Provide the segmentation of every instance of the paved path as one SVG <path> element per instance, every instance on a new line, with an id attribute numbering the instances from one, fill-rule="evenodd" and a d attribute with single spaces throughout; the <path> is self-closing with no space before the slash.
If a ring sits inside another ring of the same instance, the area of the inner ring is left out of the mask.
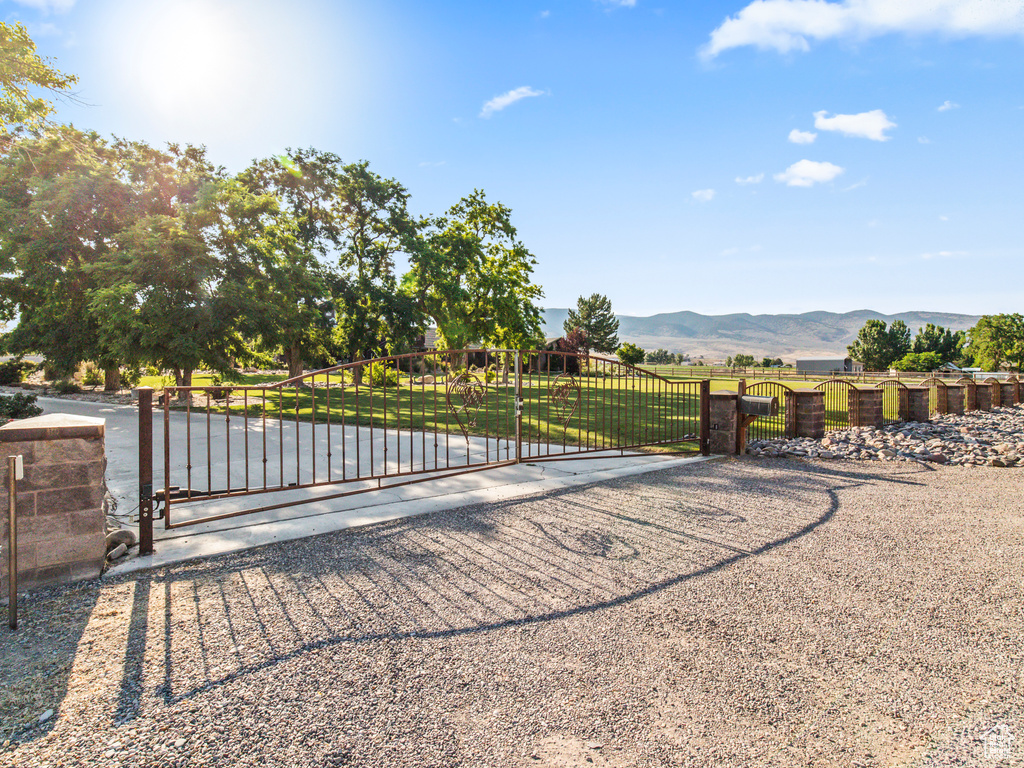
<path id="1" fill-rule="evenodd" d="M 144 557 L 132 557 L 114 566 L 112 574 L 217 554 L 481 502 L 494 502 L 522 495 L 641 473 L 703 458 L 611 454 L 569 461 L 526 463 L 436 479 L 416 484 L 377 490 L 378 481 L 370 480 L 269 493 L 171 507 L 174 522 L 303 500 L 302 504 L 167 531 L 159 519 L 155 525 L 155 554 Z M 268 457 L 269 484 L 279 483 L 282 472 L 286 482 L 299 481 L 326 480 L 327 452 L 333 453 L 333 479 L 340 477 L 343 465 L 349 477 L 381 469 L 387 446 L 390 466 L 415 469 L 454 466 L 466 461 L 481 462 L 485 455 L 506 457 L 508 445 L 489 439 L 440 436 L 436 455 L 432 435 L 425 437 L 388 430 L 349 427 L 343 430 L 335 425 L 329 442 L 325 427 L 318 424 L 315 435 L 308 424 L 273 426 L 265 431 L 255 419 L 246 425 L 237 416 L 225 427 L 222 417 L 211 420 L 212 448 L 207 464 L 206 415 L 192 415 L 190 439 L 186 441 L 186 413 L 171 411 L 172 483 L 183 483 L 189 462 L 193 467 L 193 487 L 205 487 L 209 476 L 212 488 L 245 485 L 245 452 L 249 448 L 250 488 L 262 483 L 263 456 Z M 138 508 L 138 409 L 129 406 L 40 397 L 38 401 L 46 413 L 67 413 L 105 418 L 106 422 L 107 483 L 125 525 Z M 154 479 L 159 487 L 163 477 L 163 413 L 154 413 Z M 223 435 L 231 429 L 230 466 Z M 340 498 L 327 498 L 346 491 L 368 491 Z M 312 456 L 318 456 L 319 465 L 315 471 Z M 551 446 L 552 454 L 562 447 Z"/>

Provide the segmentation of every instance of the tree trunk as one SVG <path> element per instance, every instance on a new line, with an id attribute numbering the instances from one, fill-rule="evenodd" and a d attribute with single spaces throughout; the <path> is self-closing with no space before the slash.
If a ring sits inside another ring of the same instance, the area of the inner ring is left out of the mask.
<path id="1" fill-rule="evenodd" d="M 304 368 L 301 350 L 298 341 L 289 347 L 284 347 L 284 356 L 288 366 L 288 378 L 294 378 L 302 375 Z"/>
<path id="2" fill-rule="evenodd" d="M 119 367 L 115 365 L 104 369 L 104 392 L 115 392 L 121 389 L 121 377 Z"/>
<path id="3" fill-rule="evenodd" d="M 173 370 L 175 378 L 175 385 L 179 387 L 188 387 L 192 386 L 192 380 L 193 370 L 188 368 L 182 369 L 175 367 Z M 183 393 L 178 393 L 178 399 L 181 399 Z"/>

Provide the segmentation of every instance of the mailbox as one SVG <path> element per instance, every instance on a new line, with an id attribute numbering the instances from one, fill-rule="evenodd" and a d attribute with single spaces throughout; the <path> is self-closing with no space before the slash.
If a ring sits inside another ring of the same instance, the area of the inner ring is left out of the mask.
<path id="1" fill-rule="evenodd" d="M 749 396 L 745 395 L 740 398 L 740 410 L 741 414 L 751 416 L 760 416 L 773 417 L 778 414 L 779 403 L 777 397 L 755 396 Z"/>

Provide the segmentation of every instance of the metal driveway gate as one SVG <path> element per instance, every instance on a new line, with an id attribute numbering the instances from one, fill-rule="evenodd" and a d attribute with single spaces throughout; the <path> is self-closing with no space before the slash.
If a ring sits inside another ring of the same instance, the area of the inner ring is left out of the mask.
<path id="1" fill-rule="evenodd" d="M 350 483 L 359 487 L 315 497 L 318 501 L 528 461 L 556 460 L 661 445 L 686 453 L 708 453 L 709 380 L 674 381 L 617 361 L 566 352 L 468 349 L 398 355 L 335 366 L 271 384 L 164 388 L 161 415 L 153 416 L 152 389 L 140 389 L 140 553 L 152 552 L 152 520 L 162 518 L 167 529 L 306 503 L 312 498 L 270 499 L 264 505 L 203 514 L 205 502 Z M 153 483 L 153 424 L 163 427 L 157 442 L 164 476 Z M 174 510 L 189 506 L 189 515 L 175 515 Z"/>
<path id="2" fill-rule="evenodd" d="M 903 383 L 897 379 L 887 379 L 875 385 L 879 389 L 883 389 L 883 424 L 889 424 L 909 421 L 909 388 Z"/>

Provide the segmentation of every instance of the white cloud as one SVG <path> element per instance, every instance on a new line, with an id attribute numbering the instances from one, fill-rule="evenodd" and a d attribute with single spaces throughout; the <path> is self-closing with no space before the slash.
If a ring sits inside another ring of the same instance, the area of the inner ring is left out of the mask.
<path id="1" fill-rule="evenodd" d="M 817 183 L 830 181 L 844 172 L 843 168 L 828 162 L 819 162 L 804 159 L 788 167 L 785 172 L 773 175 L 776 181 L 783 182 L 790 186 L 810 187 Z"/>
<path id="2" fill-rule="evenodd" d="M 792 129 L 788 136 L 789 141 L 796 144 L 809 144 L 814 142 L 817 136 L 815 132 L 803 131 L 795 129 Z"/>
<path id="3" fill-rule="evenodd" d="M 14 0 L 17 4 L 37 9 L 44 12 L 50 12 L 63 13 L 69 11 L 75 4 L 76 0 Z"/>
<path id="4" fill-rule="evenodd" d="M 923 253 L 921 256 L 922 259 L 928 260 L 936 258 L 957 258 L 969 255 L 969 252 L 965 251 L 944 251 L 946 250 L 933 253 Z"/>
<path id="5" fill-rule="evenodd" d="M 959 108 L 961 106 L 957 103 L 953 102 L 947 99 L 944 103 L 937 108 L 937 111 L 943 112 Z"/>
<path id="6" fill-rule="evenodd" d="M 597 0 L 600 4 L 621 7 L 628 7 L 630 8 L 635 7 L 637 0 Z"/>
<path id="7" fill-rule="evenodd" d="M 528 86 L 522 86 L 495 97 L 485 103 L 479 115 L 482 118 L 488 118 L 493 114 L 502 110 L 522 99 L 544 95 L 545 92 L 534 89 Z"/>
<path id="8" fill-rule="evenodd" d="M 550 10 L 544 10 L 540 12 L 540 18 L 546 18 L 550 17 Z"/>
<path id="9" fill-rule="evenodd" d="M 917 142 L 921 144 L 930 144 L 931 142 L 929 138 L 925 136 L 921 136 L 917 138 Z"/>
<path id="10" fill-rule="evenodd" d="M 759 174 L 746 177 L 736 177 L 735 181 L 737 184 L 744 185 L 757 184 L 763 181 L 764 177 L 764 173 L 759 173 Z"/>
<path id="11" fill-rule="evenodd" d="M 838 114 L 832 117 L 826 117 L 827 111 L 822 110 L 814 113 L 816 129 L 830 131 L 838 131 L 848 136 L 867 138 L 876 141 L 888 141 L 891 137 L 884 134 L 886 130 L 897 127 L 895 123 L 891 122 L 882 110 L 878 109 L 856 114 Z"/>
<path id="12" fill-rule="evenodd" d="M 755 0 L 733 16 L 729 16 L 711 34 L 709 41 L 700 51 L 706 61 L 731 48 L 750 46 L 784 53 L 810 50 L 810 43 L 834 39 L 862 40 L 892 33 L 918 34 L 935 33 L 954 37 L 1024 35 L 1024 14 L 1018 0 L 840 0 L 834 3 L 823 0 Z"/>
<path id="13" fill-rule="evenodd" d="M 703 189 L 694 191 L 691 194 L 694 199 L 701 202 L 709 202 L 715 197 L 715 189 Z"/>
<path id="14" fill-rule="evenodd" d="M 949 217 L 946 215 L 939 215 L 939 220 L 944 222 L 949 221 Z"/>

